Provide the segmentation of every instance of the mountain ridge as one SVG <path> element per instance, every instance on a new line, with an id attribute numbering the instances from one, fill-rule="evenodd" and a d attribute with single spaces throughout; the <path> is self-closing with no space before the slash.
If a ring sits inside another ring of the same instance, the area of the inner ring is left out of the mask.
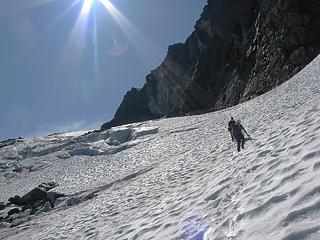
<path id="1" fill-rule="evenodd" d="M 158 118 L 213 111 L 229 107 L 263 94 L 291 78 L 320 53 L 320 3 L 314 0 L 303 2 L 296 0 L 275 0 L 263 1 L 247 0 L 239 2 L 228 0 L 209 0 L 195 26 L 195 30 L 187 39 L 185 43 L 180 43 L 169 46 L 167 54 L 162 64 L 151 72 L 146 78 L 146 82 L 142 89 L 134 88 L 127 92 L 114 117 L 111 121 L 102 125 L 101 129 L 108 129 L 114 126 Z"/>

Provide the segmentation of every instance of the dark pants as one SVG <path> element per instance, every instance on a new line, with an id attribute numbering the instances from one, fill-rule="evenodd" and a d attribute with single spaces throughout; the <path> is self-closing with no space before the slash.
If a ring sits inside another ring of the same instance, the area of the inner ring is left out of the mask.
<path id="1" fill-rule="evenodd" d="M 235 137 L 237 141 L 237 149 L 239 153 L 240 151 L 240 144 L 243 150 L 244 149 L 245 139 L 243 134 L 239 134 L 236 136 Z"/>
<path id="2" fill-rule="evenodd" d="M 232 128 L 227 129 L 229 130 L 232 140 L 233 142 L 234 140 L 234 136 L 233 135 Z"/>

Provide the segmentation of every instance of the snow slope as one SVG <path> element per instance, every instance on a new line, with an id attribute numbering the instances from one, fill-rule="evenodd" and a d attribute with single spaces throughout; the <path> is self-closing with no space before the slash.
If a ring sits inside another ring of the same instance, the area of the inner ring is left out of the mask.
<path id="1" fill-rule="evenodd" d="M 0 149 L 0 182 L 1 186 L 0 201 L 4 201 L 9 197 L 17 194 L 21 195 L 44 181 L 54 180 L 60 184 L 59 191 L 71 194 L 82 191 L 95 193 L 95 197 L 70 207 L 58 205 L 53 211 L 36 216 L 32 216 L 31 220 L 13 228 L 0 229 L 0 239 L 186 239 L 283 239 L 287 240 L 320 239 L 320 56 L 295 77 L 272 91 L 250 101 L 222 111 L 201 115 L 159 120 L 119 127 L 103 133 L 93 133 L 81 136 L 65 135 L 52 135 L 43 139 L 30 139 Z M 247 142 L 243 151 L 237 154 L 235 143 L 231 142 L 225 125 L 231 116 L 241 119 L 243 124 L 254 139 Z M 18 167 L 24 169 L 21 173 L 11 172 Z"/>

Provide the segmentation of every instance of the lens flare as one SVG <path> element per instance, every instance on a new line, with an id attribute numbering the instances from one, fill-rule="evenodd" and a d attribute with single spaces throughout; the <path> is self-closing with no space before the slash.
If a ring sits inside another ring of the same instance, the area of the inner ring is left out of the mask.
<path id="1" fill-rule="evenodd" d="M 151 54 L 152 58 L 157 58 L 158 61 L 162 60 L 161 59 L 160 51 L 154 46 L 152 42 L 143 35 L 124 15 L 108 0 L 99 0 L 102 4 L 107 10 L 123 32 L 129 40 L 132 45 L 136 48 L 138 53 L 141 53 L 146 52 L 145 49 L 148 49 Z M 140 55 L 140 56 L 146 63 L 150 62 L 150 58 L 146 56 Z"/>

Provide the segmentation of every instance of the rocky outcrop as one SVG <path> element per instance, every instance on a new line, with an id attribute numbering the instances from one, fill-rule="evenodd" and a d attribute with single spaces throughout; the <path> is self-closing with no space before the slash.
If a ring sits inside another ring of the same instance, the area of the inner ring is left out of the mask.
<path id="1" fill-rule="evenodd" d="M 148 97 L 146 87 L 145 87 L 140 90 L 133 88 L 125 95 L 123 100 L 116 112 L 114 119 L 111 121 L 102 125 L 102 129 L 108 129 L 114 126 L 127 124 L 128 123 L 143 121 L 147 119 L 153 119 L 158 117 L 156 114 L 152 113 L 148 107 Z"/>
<path id="2" fill-rule="evenodd" d="M 244 0 L 240 1 L 226 0 L 209 0 L 200 18 L 196 23 L 195 30 L 184 44 L 176 44 L 169 47 L 167 55 L 162 64 L 146 77 L 146 83 L 141 90 L 135 89 L 128 92 L 111 122 L 104 124 L 101 129 L 107 129 L 113 126 L 157 118 L 163 116 L 177 116 L 189 113 L 212 111 L 232 106 L 267 92 L 292 77 L 320 53 L 320 2 L 316 0 L 301 1 L 297 0 Z"/>
<path id="3" fill-rule="evenodd" d="M 42 201 L 44 202 L 49 201 L 53 208 L 53 206 L 55 201 L 58 197 L 62 197 L 64 195 L 52 192 L 49 193 L 48 191 L 58 186 L 55 182 L 49 182 L 47 183 L 43 183 L 41 184 L 37 187 L 33 189 L 32 190 L 21 197 L 19 196 L 12 197 L 8 199 L 9 202 L 13 204 L 22 206 L 31 205 L 38 201 Z"/>
<path id="4" fill-rule="evenodd" d="M 0 202 L 0 229 L 3 228 L 14 227 L 24 223 L 30 220 L 32 215 L 38 215 L 42 213 L 51 211 L 54 207 L 57 200 L 63 198 L 67 201 L 66 195 L 56 192 L 48 192 L 52 189 L 58 186 L 58 184 L 54 182 L 47 182 L 39 185 L 21 197 L 17 195 L 8 199 L 8 203 Z"/>

